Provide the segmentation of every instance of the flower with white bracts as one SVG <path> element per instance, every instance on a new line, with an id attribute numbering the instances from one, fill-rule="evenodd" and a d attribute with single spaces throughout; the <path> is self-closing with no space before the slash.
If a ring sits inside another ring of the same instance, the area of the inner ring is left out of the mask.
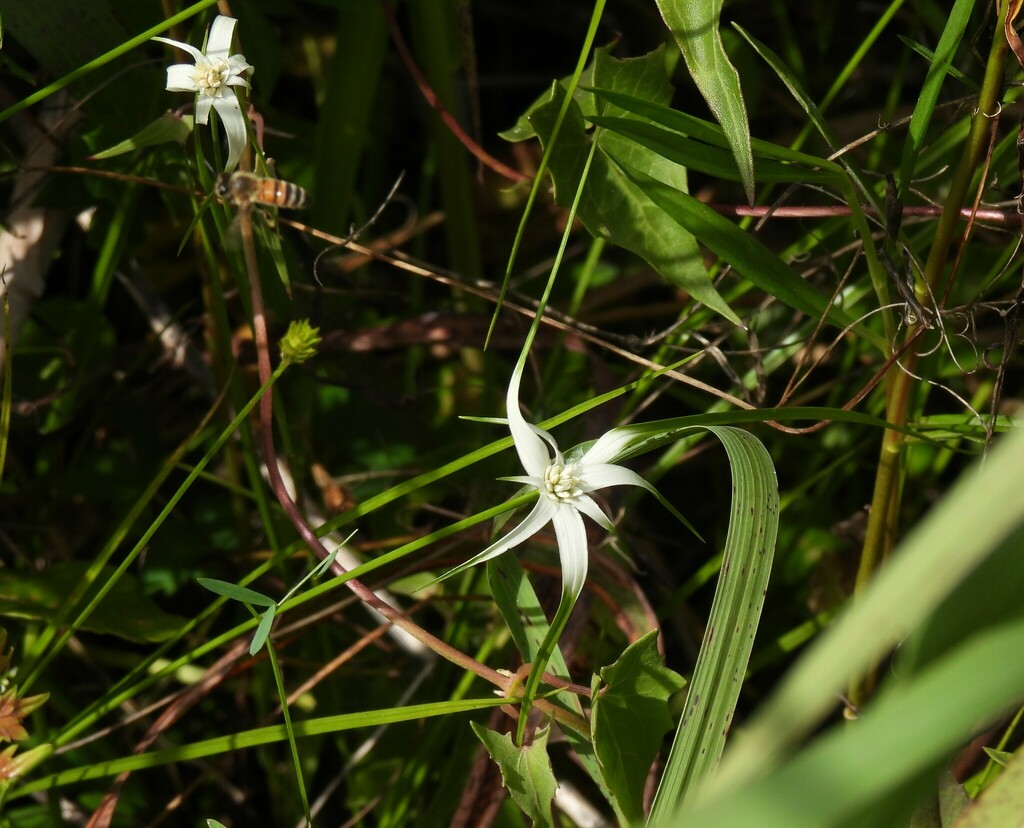
<path id="1" fill-rule="evenodd" d="M 507 420 L 520 461 L 527 475 L 505 478 L 538 490 L 539 498 L 528 516 L 509 533 L 469 560 L 447 573 L 445 578 L 498 556 L 528 540 L 550 522 L 554 528 L 561 563 L 563 600 L 571 607 L 580 594 L 587 575 L 589 562 L 586 530 L 581 516 L 585 515 L 610 532 L 615 533 L 614 525 L 590 494 L 602 489 L 622 485 L 639 486 L 655 494 L 660 501 L 668 505 L 652 485 L 635 472 L 612 462 L 631 441 L 628 429 L 612 429 L 584 451 L 573 451 L 566 458 L 549 432 L 527 422 L 520 409 L 518 396 L 522 369 L 522 363 L 515 370 L 507 392 Z"/>
<path id="2" fill-rule="evenodd" d="M 188 52 L 194 60 L 195 64 L 178 64 L 167 67 L 167 91 L 189 92 L 196 94 L 195 121 L 199 124 L 207 124 L 211 107 L 216 110 L 228 138 L 228 157 L 225 169 L 230 172 L 237 164 L 245 147 L 247 136 L 247 123 L 235 92 L 231 87 L 240 86 L 248 88 L 248 76 L 254 71 L 241 54 L 229 55 L 234 28 L 237 21 L 233 18 L 218 15 L 210 27 L 205 52 L 183 42 L 160 37 L 152 38 Z"/>

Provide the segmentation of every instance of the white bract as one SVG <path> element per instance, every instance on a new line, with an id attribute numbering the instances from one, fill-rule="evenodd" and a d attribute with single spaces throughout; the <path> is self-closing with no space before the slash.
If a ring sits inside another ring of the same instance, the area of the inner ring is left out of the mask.
<path id="1" fill-rule="evenodd" d="M 205 52 L 185 43 L 165 38 L 157 37 L 153 39 L 186 51 L 193 57 L 195 64 L 178 64 L 167 67 L 167 91 L 189 92 L 196 94 L 195 121 L 200 124 L 207 124 L 211 107 L 216 110 L 228 138 L 228 157 L 225 170 L 233 170 L 241 156 L 247 140 L 247 125 L 237 97 L 232 87 L 241 86 L 248 88 L 247 74 L 251 75 L 254 70 L 241 54 L 229 55 L 236 19 L 219 15 L 214 20 L 209 31 Z"/>
<path id="2" fill-rule="evenodd" d="M 526 541 L 550 522 L 554 528 L 561 563 L 563 600 L 568 600 L 570 606 L 578 597 L 585 581 L 589 564 L 586 531 L 581 515 L 585 515 L 613 534 L 614 526 L 590 494 L 604 488 L 621 485 L 639 486 L 657 494 L 653 487 L 635 472 L 612 462 L 628 441 L 628 431 L 620 429 L 611 430 L 579 456 L 564 457 L 552 436 L 542 429 L 527 422 L 521 412 L 518 399 L 521 371 L 521 364 L 513 374 L 507 394 L 507 420 L 515 446 L 526 475 L 506 478 L 534 488 L 539 492 L 538 500 L 529 515 L 508 534 L 463 564 L 447 573 L 445 578 L 485 561 L 492 559 Z"/>

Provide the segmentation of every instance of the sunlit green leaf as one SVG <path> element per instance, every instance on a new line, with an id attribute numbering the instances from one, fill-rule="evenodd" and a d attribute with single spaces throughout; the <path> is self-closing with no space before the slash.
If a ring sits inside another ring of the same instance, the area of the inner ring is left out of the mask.
<path id="1" fill-rule="evenodd" d="M 656 0 L 666 24 L 680 48 L 691 76 L 715 117 L 722 126 L 727 137 L 749 202 L 753 204 L 755 181 L 748 120 L 738 74 L 726 54 L 719 31 L 719 20 L 723 0 Z"/>
<path id="2" fill-rule="evenodd" d="M 932 614 L 978 565 L 1010 540 L 1019 539 L 1019 529 L 1024 523 L 1024 468 L 1019 461 L 1024 447 L 1024 431 L 1009 434 L 980 467 L 961 479 L 944 500 L 935 505 L 926 520 L 910 534 L 859 600 L 811 647 L 735 743 L 712 786 L 717 799 L 729 798 L 746 789 L 752 778 L 762 778 L 779 766 L 780 758 L 790 746 L 807 735 L 836 704 L 850 677 L 867 669 Z M 999 650 L 989 645 L 976 653 L 991 660 L 976 664 L 948 687 L 932 686 L 937 695 L 919 700 L 930 722 L 942 722 L 944 738 L 967 738 L 967 732 L 950 736 L 952 725 L 945 713 L 969 720 L 968 729 L 1001 708 L 989 690 L 995 680 L 1006 681 L 1022 662 L 1016 655 L 1022 645 Z M 902 755 L 915 736 L 907 730 L 896 729 L 878 737 L 889 747 L 895 742 L 903 745 Z M 1002 573 L 1020 582 L 1024 571 L 1024 544 L 1006 544 L 1016 550 L 1017 563 Z M 950 663 L 945 656 L 928 662 L 922 674 L 938 675 Z M 1005 630 L 1020 628 L 1021 621 L 983 633 L 992 642 Z M 977 636 L 971 636 L 957 650 L 967 658 Z M 957 698 L 952 708 L 945 708 L 955 688 Z M 1015 684 L 1018 697 L 1024 682 L 1022 675 Z"/>
<path id="3" fill-rule="evenodd" d="M 924 146 L 927 133 L 945 77 L 962 39 L 976 0 L 956 0 L 948 13 L 948 19 L 935 51 L 931 64 L 914 108 L 900 164 L 898 182 L 900 198 L 909 191 L 916 166 Z"/>
<path id="4" fill-rule="evenodd" d="M 193 117 L 189 115 L 181 116 L 169 112 L 164 114 L 131 137 L 107 149 L 90 156 L 90 160 L 100 160 L 113 157 L 145 147 L 171 142 L 184 143 L 193 130 Z"/>
<path id="5" fill-rule="evenodd" d="M 667 819 L 718 766 L 748 666 L 770 576 L 779 522 L 778 484 L 772 459 L 758 439 L 742 429 L 726 427 L 707 427 L 726 448 L 733 480 L 733 494 L 721 570 L 701 648 L 688 690 L 686 703 L 651 813 L 651 823 L 658 824 Z"/>
<path id="6" fill-rule="evenodd" d="M 686 169 L 641 145 L 610 132 L 602 134 L 580 205 L 578 215 L 589 231 L 643 257 L 665 278 L 684 289 L 695 298 L 737 324 L 739 320 L 715 289 L 704 266 L 698 245 L 689 229 L 674 220 L 622 171 L 621 166 L 627 162 L 676 190 L 685 191 L 688 187 Z M 550 168 L 555 185 L 555 199 L 566 205 L 575 195 L 592 139 L 588 135 L 579 107 L 572 102 L 550 160 Z M 563 97 L 561 87 L 555 84 L 549 102 L 533 111 L 531 121 L 545 142 L 553 128 Z"/>
<path id="7" fill-rule="evenodd" d="M 658 826 L 727 825 L 733 828 L 806 828 L 859 824 L 871 813 L 877 818 L 869 824 L 907 824 L 897 818 L 912 809 L 918 796 L 911 783 L 924 773 L 930 776 L 960 746 L 968 740 L 979 723 L 1019 702 L 1024 680 L 1024 660 L 1016 656 L 1024 650 L 1024 623 L 1014 623 L 977 635 L 906 683 L 894 679 L 855 726 L 840 722 L 787 762 L 773 762 L 767 775 L 756 780 L 747 779 L 741 787 L 727 794 L 720 790 L 660 822 Z M 994 805 L 993 814 L 1004 805 L 1003 814 L 1014 814 L 1015 819 L 964 823 L 973 826 L 1016 825 L 1022 808 L 1021 776 L 1010 780 L 1007 799 Z M 886 823 L 879 823 L 874 803 L 888 803 L 883 812 L 892 815 Z"/>
<path id="8" fill-rule="evenodd" d="M 242 749 L 288 741 L 287 725 L 279 724 L 216 737 L 176 747 L 92 763 L 29 781 L 14 792 L 13 796 L 22 796 L 38 790 L 52 790 L 57 787 L 132 771 L 228 753 Z M 291 725 L 295 738 L 302 738 L 400 722 L 420 722 L 425 719 L 494 708 L 507 702 L 503 697 L 487 697 L 402 706 L 295 721 Z"/>
<path id="9" fill-rule="evenodd" d="M 262 616 L 249 648 L 250 655 L 256 655 L 262 648 L 269 636 L 276 614 L 276 605 L 272 605 L 266 610 Z"/>
<path id="10" fill-rule="evenodd" d="M 256 606 L 267 607 L 275 606 L 276 602 L 272 599 L 256 591 L 227 582 L 216 579 L 201 577 L 196 579 L 198 583 L 206 589 L 219 595 L 241 602 Z"/>
<path id="11" fill-rule="evenodd" d="M 516 748 L 510 734 L 498 734 L 474 722 L 472 728 L 501 770 L 503 782 L 515 802 L 533 822 L 535 826 L 553 826 L 551 807 L 557 785 L 547 753 L 549 727 L 536 732 L 532 745 Z"/>
<path id="12" fill-rule="evenodd" d="M 591 727 L 596 752 L 607 784 L 628 824 L 637 826 L 643 822 L 644 789 L 651 766 L 662 744 L 664 734 L 672 728 L 668 698 L 684 686 L 684 678 L 664 666 L 664 659 L 657 649 L 658 630 L 652 630 L 630 645 L 613 665 L 603 668 L 593 682 Z"/>
<path id="13" fill-rule="evenodd" d="M 769 294 L 786 304 L 815 318 L 825 318 L 837 327 L 844 329 L 854 323 L 847 314 L 833 305 L 783 262 L 759 240 L 690 195 L 638 169 L 623 167 L 623 171 L 664 214 L 688 229 L 703 243 L 735 268 L 737 272 Z"/>

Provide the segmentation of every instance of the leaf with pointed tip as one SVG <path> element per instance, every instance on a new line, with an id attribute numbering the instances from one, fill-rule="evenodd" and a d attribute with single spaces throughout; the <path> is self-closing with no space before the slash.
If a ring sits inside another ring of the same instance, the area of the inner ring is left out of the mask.
<path id="1" fill-rule="evenodd" d="M 934 113 L 943 82 L 961 41 L 975 4 L 974 0 L 955 0 L 936 49 L 930 67 L 915 105 L 908 130 L 908 138 L 904 145 L 898 179 L 898 197 L 902 199 L 909 190 L 915 171 L 916 164 L 923 150 L 927 131 Z"/>
<path id="2" fill-rule="evenodd" d="M 605 239 L 642 257 L 664 277 L 685 290 L 698 300 L 736 324 L 741 322 L 714 287 L 693 234 L 685 226 L 674 220 L 639 185 L 623 172 L 623 164 L 643 171 L 672 189 L 686 192 L 688 188 L 686 169 L 638 143 L 609 131 L 602 131 L 598 137 L 598 149 L 593 159 L 577 215 L 591 234 Z M 593 139 L 588 133 L 581 109 L 573 101 L 566 114 L 558 139 L 551 154 L 549 168 L 554 181 L 556 202 L 567 205 L 574 198 Z M 548 102 L 534 110 L 530 119 L 545 146 L 550 137 L 565 94 L 559 84 L 554 84 Z"/>
<path id="3" fill-rule="evenodd" d="M 509 790 L 513 800 L 533 822 L 535 826 L 553 826 L 551 806 L 557 786 L 546 749 L 550 728 L 538 730 L 531 745 L 519 748 L 514 745 L 510 734 L 499 734 L 475 723 L 470 723 L 492 758 L 499 765 L 505 787 Z"/>
<path id="4" fill-rule="evenodd" d="M 140 148 L 172 142 L 184 143 L 193 130 L 193 116 L 179 116 L 169 112 L 164 114 L 131 137 L 107 149 L 89 156 L 89 160 L 101 160 L 117 156 Z"/>
<path id="5" fill-rule="evenodd" d="M 250 645 L 249 651 L 250 655 L 256 655 L 261 649 L 269 636 L 271 628 L 275 619 L 277 607 L 274 605 L 268 608 L 262 617 Z"/>
<path id="6" fill-rule="evenodd" d="M 219 595 L 244 603 L 251 604 L 255 606 L 268 607 L 275 606 L 276 602 L 267 596 L 250 589 L 231 583 L 215 579 L 199 577 L 196 581 L 206 589 Z"/>
<path id="7" fill-rule="evenodd" d="M 752 204 L 754 200 L 754 169 L 749 126 L 738 74 L 726 54 L 719 31 L 719 19 L 723 0 L 657 0 L 657 4 L 664 20 L 681 50 L 688 69 L 698 89 L 727 136 L 748 200 Z"/>
<path id="8" fill-rule="evenodd" d="M 623 174 L 633 181 L 666 215 L 688 229 L 720 257 L 731 264 L 738 273 L 763 290 L 788 305 L 817 319 L 824 317 L 841 330 L 854 325 L 854 321 L 842 309 L 829 305 L 828 300 L 805 281 L 757 239 L 687 193 L 664 182 L 637 168 L 621 167 Z"/>
<path id="9" fill-rule="evenodd" d="M 665 733 L 673 727 L 667 699 L 685 685 L 685 679 L 664 666 L 664 659 L 657 649 L 657 630 L 652 630 L 629 646 L 615 663 L 602 669 L 593 681 L 591 729 L 596 752 L 606 782 L 620 810 L 629 825 L 643 825 L 643 794 L 648 774 L 660 747 Z"/>

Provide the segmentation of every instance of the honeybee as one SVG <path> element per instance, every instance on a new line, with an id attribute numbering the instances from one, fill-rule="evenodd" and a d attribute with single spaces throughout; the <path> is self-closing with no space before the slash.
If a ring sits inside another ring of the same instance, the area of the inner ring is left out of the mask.
<path id="1" fill-rule="evenodd" d="M 308 191 L 297 185 L 283 180 L 258 176 L 247 172 L 237 171 L 232 173 L 221 173 L 216 180 L 214 191 L 218 198 L 240 208 L 258 204 L 268 205 L 286 209 L 302 209 L 309 205 L 310 199 Z"/>

